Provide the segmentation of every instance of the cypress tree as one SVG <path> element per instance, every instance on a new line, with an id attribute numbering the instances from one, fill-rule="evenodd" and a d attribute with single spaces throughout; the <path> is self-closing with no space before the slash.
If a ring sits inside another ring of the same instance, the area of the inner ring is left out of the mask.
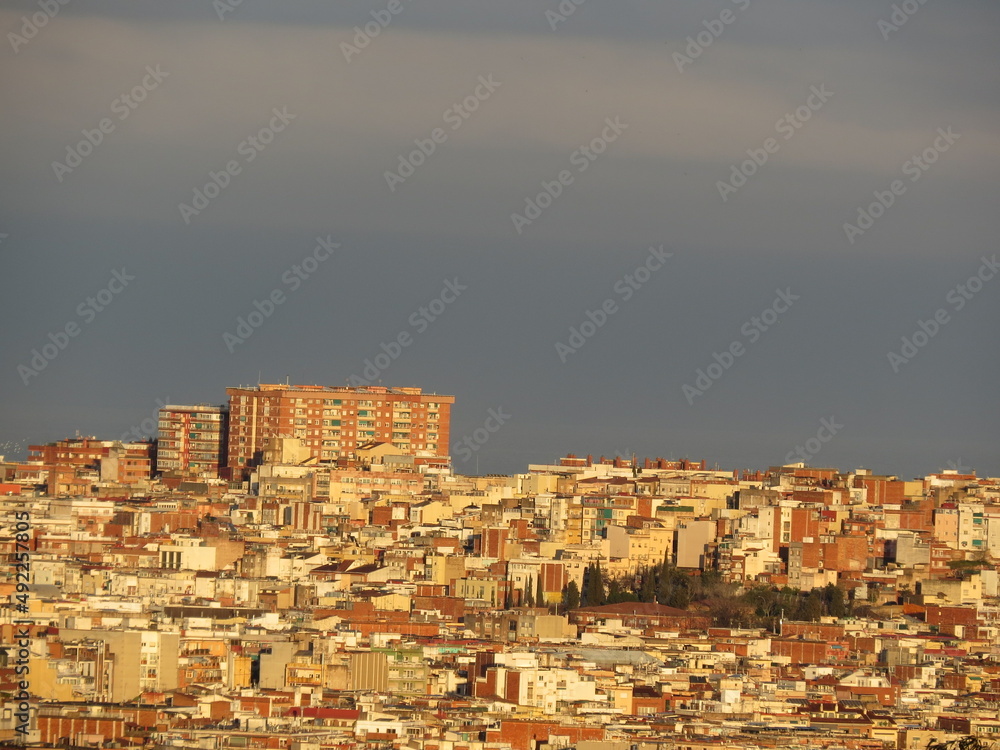
<path id="1" fill-rule="evenodd" d="M 595 565 L 591 567 L 591 574 L 588 581 L 587 592 L 588 606 L 599 606 L 607 603 L 607 596 L 603 580 L 603 576 L 599 560 Z"/>
<path id="2" fill-rule="evenodd" d="M 654 602 L 656 593 L 656 578 L 654 568 L 650 567 L 645 569 L 641 576 L 641 583 L 639 595 L 639 601 L 649 603 Z"/>
<path id="3" fill-rule="evenodd" d="M 567 611 L 578 608 L 581 602 L 580 590 L 576 582 L 571 580 L 564 588 L 563 601 L 564 609 Z"/>

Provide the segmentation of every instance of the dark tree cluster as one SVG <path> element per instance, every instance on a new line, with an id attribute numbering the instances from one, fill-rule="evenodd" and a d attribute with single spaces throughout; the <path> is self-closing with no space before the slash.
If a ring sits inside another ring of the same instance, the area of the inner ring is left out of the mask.
<path id="1" fill-rule="evenodd" d="M 731 594 L 735 587 L 723 583 L 717 571 L 689 571 L 676 568 L 666 562 L 644 568 L 631 577 L 613 578 L 604 573 L 599 562 L 587 566 L 584 571 L 582 591 L 572 581 L 563 589 L 563 610 L 574 609 L 579 606 L 597 606 L 622 602 L 654 602 L 681 609 L 685 609 L 694 601 L 724 594 Z"/>
<path id="2" fill-rule="evenodd" d="M 948 741 L 940 741 L 932 738 L 928 743 L 927 750 L 994 750 L 995 746 L 994 743 L 986 741 L 972 735 L 967 735 L 963 737 Z"/>
<path id="3" fill-rule="evenodd" d="M 587 566 L 584 571 L 582 590 L 572 581 L 563 590 L 562 610 L 568 611 L 581 606 L 597 606 L 622 602 L 652 602 L 687 610 L 693 602 L 706 606 L 715 624 L 721 626 L 760 627 L 777 630 L 780 619 L 799 621 L 815 621 L 825 616 L 840 617 L 850 614 L 851 606 L 843 590 L 832 584 L 809 591 L 802 591 L 788 587 L 779 588 L 761 585 L 743 588 L 736 584 L 724 582 L 718 571 L 679 569 L 665 560 L 660 564 L 644 568 L 634 575 L 623 578 L 611 578 L 604 573 L 599 562 Z"/>

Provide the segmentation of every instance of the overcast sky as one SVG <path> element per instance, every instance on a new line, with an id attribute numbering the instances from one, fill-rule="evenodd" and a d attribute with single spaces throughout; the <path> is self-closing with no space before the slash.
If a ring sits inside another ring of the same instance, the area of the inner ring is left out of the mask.
<path id="1" fill-rule="evenodd" d="M 514 472 L 568 453 L 703 458 L 726 469 L 780 464 L 801 445 L 811 464 L 913 476 L 956 467 L 1000 476 L 997 385 L 1000 272 L 984 262 L 997 254 L 1000 99 L 1000 5 L 990 0 L 891 3 L 887 0 L 617 0 L 488 0 L 259 1 L 50 0 L 0 1 L 0 130 L 3 134 L 0 194 L 0 442 L 9 448 L 83 433 L 115 438 L 152 416 L 159 403 L 222 403 L 226 386 L 279 381 L 341 385 L 372 362 L 382 383 L 454 394 L 453 445 L 483 425 L 491 407 L 511 416 L 475 452 L 480 472 Z"/>

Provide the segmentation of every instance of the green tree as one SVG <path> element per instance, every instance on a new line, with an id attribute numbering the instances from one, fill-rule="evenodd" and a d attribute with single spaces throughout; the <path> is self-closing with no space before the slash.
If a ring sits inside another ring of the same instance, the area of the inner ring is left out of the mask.
<path id="1" fill-rule="evenodd" d="M 603 574 L 599 562 L 593 565 L 589 565 L 585 570 L 583 600 L 584 606 L 599 606 L 605 604 L 607 596 L 603 579 Z"/>
<path id="2" fill-rule="evenodd" d="M 639 592 L 639 600 L 642 602 L 654 602 L 656 595 L 656 570 L 652 567 L 644 569 L 640 577 L 641 582 Z"/>
<path id="3" fill-rule="evenodd" d="M 833 584 L 828 584 L 823 591 L 823 595 L 826 605 L 826 610 L 830 616 L 841 618 L 847 614 L 847 607 L 843 590 Z"/>
<path id="4" fill-rule="evenodd" d="M 691 584 L 692 578 L 682 571 L 664 562 L 664 564 L 660 571 L 660 577 L 657 596 L 657 602 L 669 606 L 677 606 L 670 602 L 687 597 L 688 603 L 692 599 Z"/>
<path id="5" fill-rule="evenodd" d="M 913 592 L 908 584 L 904 584 L 897 588 L 897 599 L 899 604 L 903 604 L 910 603 L 916 599 L 917 595 Z"/>
<path id="6" fill-rule="evenodd" d="M 736 597 L 715 597 L 706 601 L 709 608 L 709 612 L 714 624 L 721 627 L 740 627 L 750 623 L 752 611 L 750 606 Z"/>
<path id="7" fill-rule="evenodd" d="M 927 750 L 991 750 L 995 747 L 994 743 L 989 742 L 972 735 L 967 735 L 963 737 L 948 741 L 940 741 L 933 739 L 929 740 L 927 746 Z"/>
<path id="8" fill-rule="evenodd" d="M 689 590 L 685 587 L 681 586 L 673 589 L 666 603 L 669 606 L 679 609 L 687 609 L 691 602 L 691 596 Z"/>
<path id="9" fill-rule="evenodd" d="M 665 560 L 658 570 L 657 582 L 656 601 L 664 605 L 669 598 L 671 592 L 672 582 L 670 571 L 669 563 Z"/>
<path id="10" fill-rule="evenodd" d="M 608 582 L 606 598 L 605 596 L 606 603 L 617 603 L 623 600 L 622 598 L 625 593 L 620 581 L 617 579 L 610 579 Z"/>
<path id="11" fill-rule="evenodd" d="M 605 602 L 610 604 L 615 603 L 634 601 L 638 601 L 637 594 L 628 586 L 627 579 L 624 583 L 621 579 L 610 579 L 608 583 L 608 589 Z"/>
<path id="12" fill-rule="evenodd" d="M 588 564 L 584 569 L 582 580 L 581 605 L 585 607 L 594 605 L 591 599 L 593 592 L 593 588 L 592 579 L 594 574 L 592 565 Z"/>
<path id="13" fill-rule="evenodd" d="M 802 621 L 815 621 L 822 617 L 824 612 L 824 604 L 822 596 L 819 589 L 813 589 L 810 593 L 801 599 L 795 614 L 795 619 Z"/>
<path id="14" fill-rule="evenodd" d="M 707 589 L 711 589 L 719 586 L 723 584 L 722 574 L 718 571 L 713 569 L 708 569 L 701 572 L 699 577 L 702 585 Z"/>
<path id="15" fill-rule="evenodd" d="M 581 602 L 580 591 L 578 586 L 575 581 L 571 580 L 566 585 L 563 590 L 563 606 L 565 611 L 573 610 L 579 607 Z"/>
<path id="16" fill-rule="evenodd" d="M 534 600 L 537 606 L 545 606 L 545 599 L 541 574 L 536 576 Z"/>

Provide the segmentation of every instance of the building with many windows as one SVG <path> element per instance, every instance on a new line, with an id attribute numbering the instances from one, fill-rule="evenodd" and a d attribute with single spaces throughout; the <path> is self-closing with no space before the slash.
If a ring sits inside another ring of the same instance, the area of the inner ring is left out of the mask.
<path id="1" fill-rule="evenodd" d="M 314 459 L 324 463 L 354 457 L 359 446 L 375 442 L 390 443 L 403 453 L 426 452 L 431 455 L 448 456 L 451 406 L 455 396 L 424 393 L 420 388 L 358 387 L 340 387 L 311 385 L 261 384 L 257 386 L 228 388 L 230 421 L 228 443 L 228 463 L 234 479 L 244 477 L 248 469 L 260 463 L 267 439 L 273 437 L 290 437 L 302 439 Z"/>
<path id="2" fill-rule="evenodd" d="M 149 480 L 155 459 L 155 444 L 151 442 L 128 442 L 99 440 L 95 437 L 76 437 L 42 445 L 29 445 L 28 461 L 15 472 L 14 478 L 25 483 L 45 484 L 47 493 L 52 496 L 80 496 L 90 494 L 100 482 L 133 485 Z"/>
<path id="3" fill-rule="evenodd" d="M 159 411 L 159 435 L 156 462 L 156 473 L 174 473 L 185 476 L 218 476 L 220 471 L 226 464 L 226 436 L 228 419 L 227 406 L 196 405 L 165 405 Z"/>

